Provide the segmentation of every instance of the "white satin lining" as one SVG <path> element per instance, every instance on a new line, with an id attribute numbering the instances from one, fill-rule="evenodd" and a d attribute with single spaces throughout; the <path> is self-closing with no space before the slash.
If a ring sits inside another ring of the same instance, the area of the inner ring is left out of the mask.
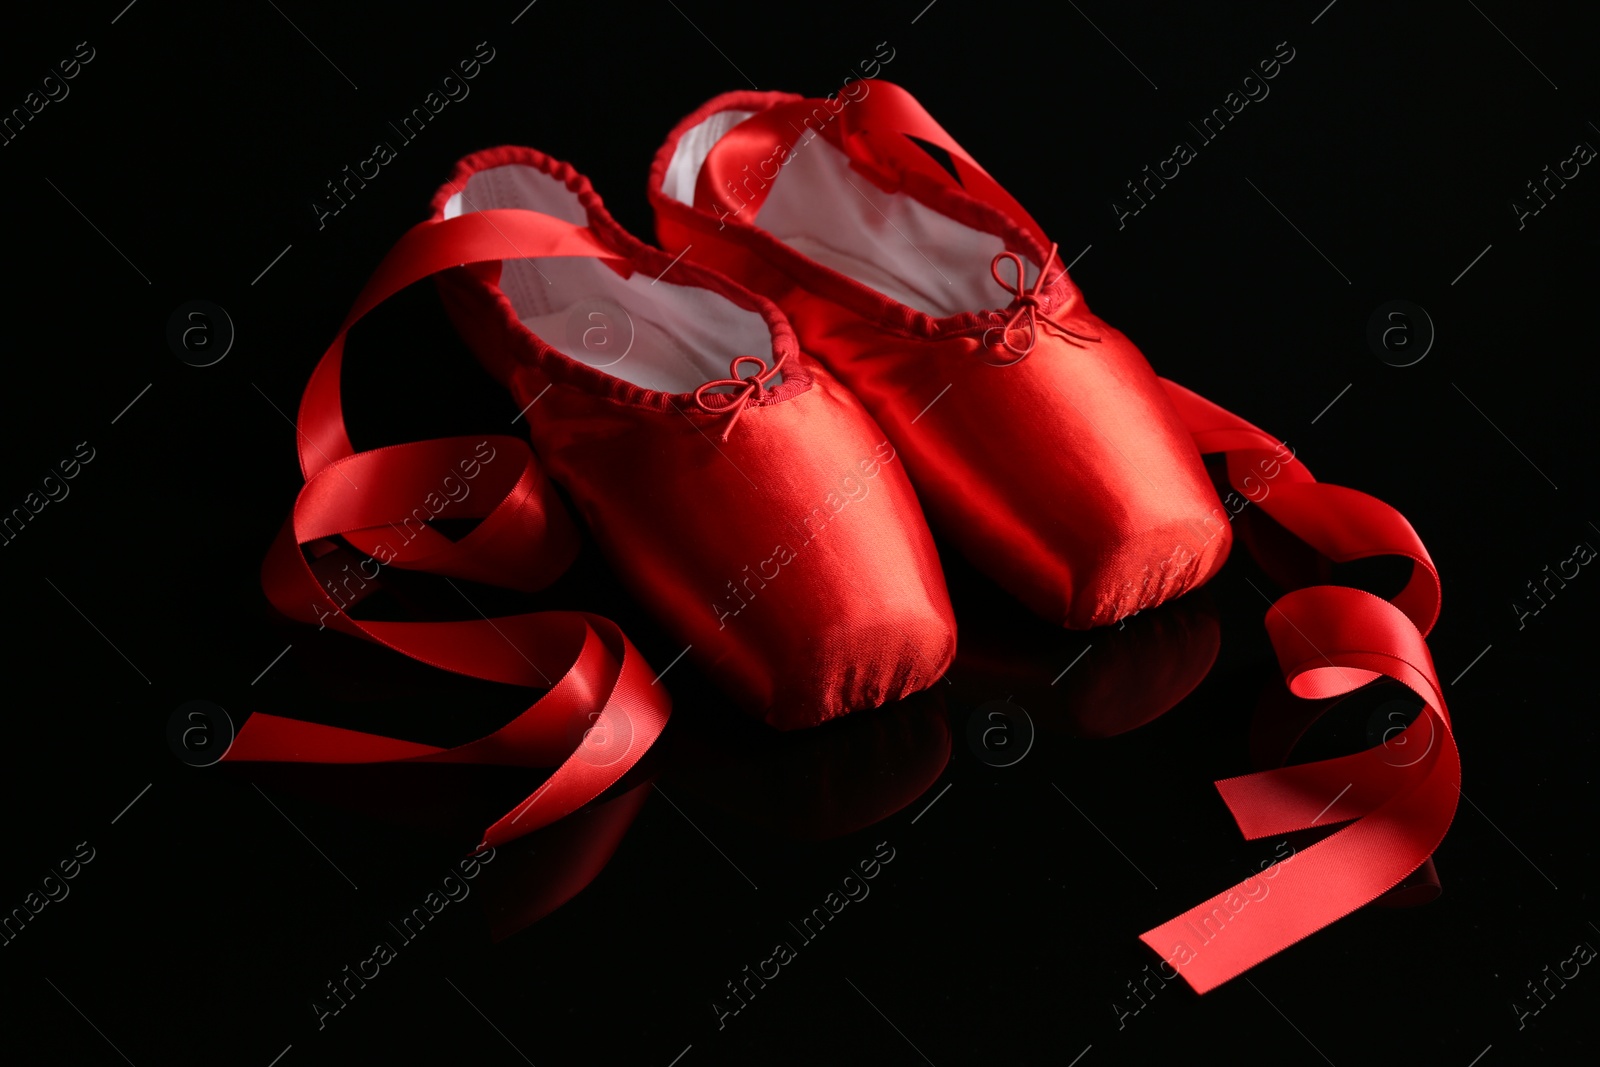
<path id="1" fill-rule="evenodd" d="M 722 295 L 700 287 L 672 284 L 669 269 L 660 281 L 639 272 L 626 279 L 598 260 L 586 257 L 543 257 L 503 261 L 500 284 L 522 323 L 545 342 L 571 358 L 643 388 L 672 393 L 691 392 L 707 381 L 726 378 L 733 358 L 748 353 L 772 362 L 770 329 L 760 315 L 738 307 Z M 505 208 L 534 210 L 580 226 L 588 223 L 581 201 L 562 182 L 529 165 L 506 165 L 479 171 L 445 204 L 444 217 L 451 218 L 466 212 Z M 781 372 L 767 383 L 769 388 L 781 384 Z"/>
<path id="2" fill-rule="evenodd" d="M 958 222 L 901 193 L 886 193 L 850 167 L 848 156 L 815 133 L 811 123 L 783 163 L 764 161 L 750 168 L 724 195 L 734 210 L 726 218 L 759 226 L 805 257 L 850 277 L 898 302 L 935 317 L 1002 306 L 1009 298 L 990 275 L 990 262 L 1005 248 L 1001 238 Z M 715 143 L 752 112 L 730 110 L 718 113 L 686 131 L 676 146 L 663 182 L 664 195 L 691 204 L 700 168 Z M 749 190 L 759 189 L 769 174 L 771 190 L 756 219 L 756 207 L 739 208 Z M 1037 276 L 1037 265 L 1027 261 L 1029 285 Z"/>

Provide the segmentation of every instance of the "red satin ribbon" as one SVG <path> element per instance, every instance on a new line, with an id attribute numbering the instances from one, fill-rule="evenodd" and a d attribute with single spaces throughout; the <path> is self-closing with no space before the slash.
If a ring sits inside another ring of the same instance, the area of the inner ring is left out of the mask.
<path id="1" fill-rule="evenodd" d="M 1270 482 L 1258 506 L 1287 530 L 1334 563 L 1390 554 L 1413 561 L 1411 579 L 1391 601 L 1347 586 L 1319 585 L 1294 590 L 1273 603 L 1265 621 L 1290 691 L 1310 699 L 1342 695 L 1384 675 L 1405 684 L 1424 701 L 1424 710 L 1404 732 L 1383 746 L 1343 758 L 1267 771 L 1216 783 L 1225 801 L 1248 839 L 1354 820 L 1350 825 L 1278 865 L 1269 882 L 1251 878 L 1141 937 L 1174 965 L 1196 991 L 1206 992 L 1388 891 L 1427 861 L 1451 824 L 1459 793 L 1459 758 L 1439 684 L 1424 637 L 1437 619 L 1441 599 L 1437 573 L 1414 528 L 1391 506 L 1353 489 L 1319 483 L 1279 440 L 1187 389 L 1162 381 L 1202 453 L 1225 452 L 1230 483 L 1252 500 Z M 908 173 L 960 190 L 1000 211 L 1037 238 L 1040 249 L 1053 247 L 1037 222 L 902 89 L 887 82 L 865 81 L 858 100 L 794 101 L 758 113 L 730 130 L 709 153 L 698 178 L 694 204 L 704 210 L 758 213 L 781 164 L 799 150 L 808 126 L 850 156 L 854 168 L 887 188 L 898 188 Z M 954 178 L 912 138 L 944 148 L 957 171 Z"/>
<path id="2" fill-rule="evenodd" d="M 1345 586 L 1319 585 L 1293 590 L 1271 605 L 1265 622 L 1287 684 L 1296 695 L 1313 700 L 1340 696 L 1385 675 L 1410 688 L 1425 704 L 1415 721 L 1392 741 L 1354 755 L 1266 771 L 1216 783 L 1245 838 L 1254 839 L 1345 822 L 1351 825 L 1142 935 L 1142 940 L 1171 963 L 1197 992 L 1206 992 L 1385 893 L 1429 860 L 1453 819 L 1460 787 L 1460 763 L 1443 695 L 1424 637 L 1439 614 L 1438 574 L 1410 523 L 1388 505 L 1355 490 L 1316 482 L 1297 459 L 1282 460 L 1286 446 L 1249 423 L 1178 385 L 1162 381 L 1202 452 L 1226 452 L 1230 481 L 1239 492 L 1255 495 L 1248 482 L 1271 482 L 1258 504 L 1268 515 L 1335 563 L 1388 554 L 1412 560 L 1411 580 L 1391 601 Z"/>
<path id="3" fill-rule="evenodd" d="M 591 231 L 532 211 L 492 210 L 419 225 L 405 234 L 377 268 L 310 378 L 300 406 L 297 429 L 305 485 L 263 565 L 263 586 L 273 605 L 296 620 L 321 623 L 435 666 L 477 678 L 548 691 L 505 726 L 475 741 L 449 749 L 260 713 L 245 721 L 226 760 L 334 763 L 416 762 L 558 767 L 538 790 L 486 830 L 480 848 L 500 845 L 579 810 L 622 777 L 657 739 L 670 713 L 670 700 L 641 656 L 613 622 L 587 613 L 560 611 L 452 622 L 384 622 L 352 619 L 321 581 L 303 549 L 325 556 L 342 538 L 381 564 L 534 592 L 570 566 L 579 538 L 529 445 L 513 437 L 437 439 L 356 453 L 345 428 L 338 383 L 348 330 L 374 307 L 410 284 L 452 267 L 536 256 L 594 256 L 625 272 L 628 264 Z M 480 520 L 471 533 L 455 542 L 413 517 L 431 499 L 442 503 L 423 515 Z M 460 479 L 471 470 L 477 492 L 446 500 L 440 486 L 448 475 Z"/>

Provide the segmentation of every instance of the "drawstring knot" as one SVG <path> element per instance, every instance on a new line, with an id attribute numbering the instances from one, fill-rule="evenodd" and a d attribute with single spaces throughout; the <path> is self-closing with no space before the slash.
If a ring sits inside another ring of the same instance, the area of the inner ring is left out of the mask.
<path id="1" fill-rule="evenodd" d="M 778 373 L 786 357 L 781 354 L 769 368 L 764 359 L 750 355 L 740 355 L 730 363 L 730 378 L 706 382 L 694 391 L 693 398 L 696 405 L 709 414 L 727 414 L 728 419 L 720 439 L 725 442 L 746 407 L 766 391 L 767 382 Z M 713 394 L 724 399 L 722 403 L 712 405 L 706 398 L 706 391 L 723 387 L 736 388 L 737 392 Z M 755 373 L 741 376 L 741 365 L 754 364 Z"/>
<path id="2" fill-rule="evenodd" d="M 1013 362 L 1021 362 L 1036 346 L 1040 319 L 1048 323 L 1078 347 L 1085 347 L 1077 341 L 1099 342 L 1100 338 L 1079 333 L 1064 326 L 1044 313 L 1040 293 L 1044 287 L 1045 279 L 1058 256 L 1058 246 L 1053 243 L 1031 291 L 1025 284 L 1025 268 L 1022 258 L 1014 252 L 1006 251 L 997 254 L 991 262 L 991 273 L 998 284 L 1014 293 L 1012 302 L 1014 309 L 1003 325 L 991 327 L 982 334 L 986 347 L 1004 348 L 1017 357 Z M 1016 282 L 1010 283 L 1000 275 L 1000 263 L 1008 258 L 1016 266 Z M 1011 333 L 1023 324 L 1026 328 L 1026 341 L 1021 347 L 1011 341 Z"/>

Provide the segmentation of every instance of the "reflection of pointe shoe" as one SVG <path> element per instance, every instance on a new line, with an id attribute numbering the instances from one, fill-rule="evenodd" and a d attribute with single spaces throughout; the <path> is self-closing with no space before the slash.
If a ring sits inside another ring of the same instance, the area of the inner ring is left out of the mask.
<path id="1" fill-rule="evenodd" d="M 682 738 L 682 756 L 672 763 L 670 782 L 731 816 L 795 839 L 818 841 L 838 838 L 882 821 L 923 796 L 942 774 L 950 758 L 950 734 L 942 709 L 942 687 L 864 716 L 855 716 L 803 734 L 753 737 L 721 727 L 698 730 L 693 723 L 684 727 L 700 736 Z"/>
<path id="2" fill-rule="evenodd" d="M 1179 705 L 1208 676 L 1220 649 L 1220 620 L 1210 597 L 1203 591 L 1096 632 L 1090 641 L 1040 629 L 1030 633 L 966 636 L 956 665 L 965 684 L 976 681 L 992 692 L 1049 694 L 1042 702 L 1028 701 L 1044 730 L 1058 729 L 1077 737 L 1108 738 L 1147 724 Z"/>
<path id="3" fill-rule="evenodd" d="M 1090 670 L 1069 672 L 1060 682 L 1065 714 L 1063 723 L 1077 736 L 1092 738 L 1113 737 L 1150 723 L 1179 705 L 1209 674 L 1220 650 L 1221 630 L 1219 617 L 1208 596 L 1200 594 L 1127 619 L 1125 629 L 1107 628 L 1080 666 Z M 1042 721 L 1047 728 L 1053 721 L 1047 716 Z"/>
<path id="4" fill-rule="evenodd" d="M 614 569 L 696 661 L 746 708 L 780 729 L 810 726 L 845 713 L 904 698 L 940 678 L 954 651 L 954 622 L 936 552 L 902 462 L 861 403 L 804 352 L 780 309 L 720 275 L 651 248 L 620 229 L 585 179 L 571 167 L 527 148 L 499 148 L 465 158 L 433 201 L 436 220 L 492 211 L 498 230 L 509 226 L 506 216 L 529 220 L 526 230 L 507 234 L 504 261 L 444 274 L 440 287 L 459 332 L 524 411 L 535 450 L 551 475 L 570 495 Z"/>
<path id="5" fill-rule="evenodd" d="M 656 156 L 648 185 L 665 248 L 728 273 L 782 305 L 808 349 L 862 399 L 902 455 L 933 525 L 979 567 L 1050 622 L 1078 629 L 1104 625 L 1182 594 L 1211 578 L 1227 554 L 1232 533 L 1190 434 L 1145 359 L 1130 340 L 1092 314 L 1039 225 L 902 89 L 882 81 L 864 81 L 843 99 L 806 99 L 786 93 L 736 92 L 716 97 L 678 124 Z"/>

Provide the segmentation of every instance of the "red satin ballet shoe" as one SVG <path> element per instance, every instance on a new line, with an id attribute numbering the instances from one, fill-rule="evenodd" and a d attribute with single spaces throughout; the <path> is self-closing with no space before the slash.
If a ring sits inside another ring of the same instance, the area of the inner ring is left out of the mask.
<path id="1" fill-rule="evenodd" d="M 660 239 L 666 250 L 720 270 L 776 301 L 791 319 L 803 345 L 863 401 L 902 457 L 932 523 L 982 569 L 1045 618 L 1076 629 L 1104 625 L 1163 602 L 1207 581 L 1223 563 L 1231 542 L 1230 527 L 1190 434 L 1145 359 L 1128 338 L 1093 315 L 1039 225 L 898 86 L 866 80 L 838 98 L 812 99 L 776 92 L 735 92 L 716 97 L 677 125 L 657 154 L 648 181 Z M 922 144 L 944 150 L 954 176 Z"/>
<path id="2" fill-rule="evenodd" d="M 779 308 L 717 273 L 651 248 L 620 229 L 582 174 L 529 148 L 504 147 L 464 158 L 433 200 L 435 220 L 516 208 L 544 221 L 533 238 L 507 233 L 506 259 L 440 274 L 439 285 L 458 331 L 522 409 L 535 450 L 552 479 L 566 490 L 605 554 L 635 595 L 738 702 L 778 728 L 802 727 L 908 696 L 940 678 L 954 655 L 954 620 L 936 550 L 899 454 L 860 402 L 802 350 Z M 578 246 L 571 234 L 596 237 L 603 250 Z"/>

